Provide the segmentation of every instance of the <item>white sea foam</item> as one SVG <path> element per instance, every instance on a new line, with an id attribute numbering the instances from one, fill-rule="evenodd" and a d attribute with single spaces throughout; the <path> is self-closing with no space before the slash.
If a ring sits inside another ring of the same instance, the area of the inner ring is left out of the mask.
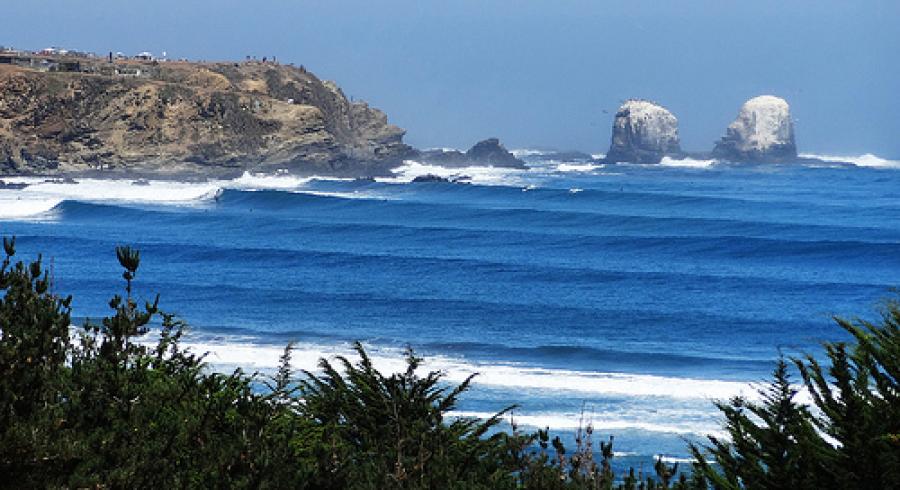
<path id="1" fill-rule="evenodd" d="M 245 172 L 242 176 L 232 180 L 216 180 L 205 182 L 184 182 L 165 180 L 99 179 L 77 179 L 71 182 L 59 181 L 52 182 L 45 178 L 28 177 L 4 178 L 5 182 L 30 184 L 22 189 L 0 189 L 0 219 L 18 219 L 45 215 L 65 200 L 97 203 L 129 204 L 194 205 L 216 199 L 224 189 L 251 190 L 278 190 L 348 198 L 377 199 L 384 197 L 365 191 L 331 192 L 307 189 L 312 180 L 353 180 L 332 177 L 318 176 L 299 177 L 285 173 L 263 175 Z"/>
<path id="2" fill-rule="evenodd" d="M 19 191 L 0 191 L 0 219 L 13 219 L 31 217 L 45 214 L 50 211 L 63 201 L 59 198 L 43 198 L 26 196 L 22 196 L 20 192 Z"/>
<path id="3" fill-rule="evenodd" d="M 424 150 L 427 151 L 431 151 L 452 152 L 458 151 L 464 153 L 465 153 L 465 150 L 461 150 L 457 148 L 449 147 L 431 147 L 433 148 L 428 148 Z"/>
<path id="4" fill-rule="evenodd" d="M 509 151 L 517 158 L 529 157 L 534 156 L 541 156 L 546 154 L 547 152 L 542 150 L 532 149 L 514 149 Z"/>
<path id="5" fill-rule="evenodd" d="M 245 190 L 286 190 L 295 189 L 305 185 L 313 179 L 310 177 L 302 177 L 285 174 L 253 174 L 245 171 L 243 175 L 231 181 L 225 183 L 229 188 Z"/>
<path id="6" fill-rule="evenodd" d="M 426 369 L 439 370 L 445 373 L 447 381 L 460 382 L 477 372 L 476 384 L 492 387 L 588 395 L 602 395 L 668 398 L 686 400 L 726 399 L 737 395 L 756 396 L 753 387 L 747 383 L 730 381 L 669 377 L 655 375 L 593 372 L 534 367 L 510 363 L 476 363 L 457 358 L 441 356 L 429 356 L 424 365 Z M 234 338 L 226 341 L 191 341 L 187 343 L 194 352 L 210 352 L 209 361 L 213 364 L 244 367 L 263 370 L 275 369 L 283 347 L 273 345 L 257 344 L 247 339 Z M 353 358 L 353 352 L 345 346 L 327 346 L 312 344 L 298 344 L 295 348 L 295 367 L 299 369 L 316 370 L 318 359 L 342 355 Z M 388 349 L 373 349 L 370 353 L 377 368 L 385 372 L 397 372 L 405 367 L 401 352 Z"/>
<path id="7" fill-rule="evenodd" d="M 378 199 L 387 200 L 391 197 L 369 190 L 329 191 L 310 188 L 309 184 L 314 181 L 351 181 L 355 179 L 321 176 L 306 176 L 302 177 L 285 173 L 271 174 L 254 174 L 247 172 L 235 180 L 219 182 L 225 188 L 249 191 L 272 190 L 326 197 L 335 197 L 347 199 Z"/>
<path id="8" fill-rule="evenodd" d="M 188 205 L 214 199 L 221 193 L 221 186 L 215 183 L 193 183 L 166 181 L 142 181 L 135 185 L 136 181 L 130 180 L 80 179 L 70 182 L 50 182 L 42 178 L 22 178 L 14 181 L 30 184 L 26 188 L 13 190 L 9 189 L 0 190 L 0 218 L 19 218 L 46 214 L 63 201 L 68 200 L 103 203 L 131 203 Z"/>
<path id="9" fill-rule="evenodd" d="M 543 368 L 503 362 L 475 362 L 448 356 L 428 355 L 422 366 L 423 371 L 440 370 L 449 383 L 460 383 L 475 373 L 474 387 L 515 392 L 521 399 L 564 397 L 587 400 L 628 399 L 627 407 L 612 414 L 604 412 L 586 414 L 584 421 L 590 423 L 597 431 L 634 430 L 674 434 L 721 435 L 721 421 L 709 402 L 739 396 L 758 401 L 760 397 L 756 383 L 716 380 L 684 378 L 639 374 L 592 372 Z M 210 339 L 188 338 L 181 344 L 197 354 L 207 354 L 206 361 L 216 370 L 242 369 L 248 372 L 275 373 L 284 348 L 280 345 L 260 344 L 252 336 L 225 336 Z M 337 356 L 343 356 L 354 363 L 358 358 L 348 344 L 331 344 L 297 343 L 292 349 L 292 370 L 318 372 L 320 358 L 334 361 Z M 534 412 L 517 410 L 512 416 L 516 424 L 529 427 L 574 430 L 582 423 L 582 415 L 576 411 Z M 400 349 L 367 346 L 367 351 L 376 369 L 383 373 L 397 373 L 407 369 Z M 490 412 L 460 410 L 452 412 L 450 416 L 486 419 L 495 414 Z M 798 385 L 799 393 L 795 399 L 800 403 L 811 404 L 810 396 Z M 141 340 L 151 346 L 157 338 L 152 333 Z"/>
<path id="10" fill-rule="evenodd" d="M 603 167 L 603 165 L 594 164 L 588 163 L 564 163 L 557 164 L 556 171 L 561 172 L 589 172 Z"/>
<path id="11" fill-rule="evenodd" d="M 587 418 L 597 431 L 632 430 L 674 434 L 707 434 L 715 432 L 719 425 L 712 409 L 706 412 L 696 407 L 708 407 L 710 399 L 724 399 L 740 394 L 756 398 L 754 388 L 747 383 L 667 377 L 636 374 L 589 372 L 531 367 L 509 363 L 478 363 L 446 356 L 430 355 L 426 359 L 421 369 L 442 371 L 448 382 L 459 383 L 478 372 L 472 384 L 477 387 L 514 391 L 524 398 L 564 396 L 591 398 L 625 397 L 631 400 L 628 408 L 611 416 L 595 414 Z M 184 343 L 195 353 L 208 353 L 206 360 L 216 369 L 228 370 L 239 367 L 247 371 L 274 372 L 283 352 L 282 346 L 255 343 L 252 337 L 227 337 L 227 339 L 198 341 L 190 340 Z M 344 356 L 354 362 L 357 358 L 347 345 L 304 344 L 296 344 L 292 353 L 292 369 L 317 372 L 320 358 L 332 360 L 337 356 Z M 538 412 L 516 411 L 513 417 L 517 425 L 538 428 L 548 427 L 559 430 L 573 430 L 578 428 L 581 417 L 578 412 Z M 376 348 L 369 346 L 367 350 L 376 368 L 383 373 L 402 372 L 407 367 L 399 349 Z M 454 411 L 449 416 L 487 419 L 494 413 L 475 411 Z M 148 336 L 147 343 L 155 340 Z"/>
<path id="12" fill-rule="evenodd" d="M 664 156 L 659 164 L 664 166 L 675 167 L 700 168 L 709 168 L 717 163 L 716 159 L 702 160 L 689 158 L 679 159 L 674 159 L 668 156 Z"/>
<path id="13" fill-rule="evenodd" d="M 813 158 L 829 162 L 842 163 L 849 163 L 856 166 L 862 167 L 889 168 L 900 169 L 900 161 L 896 160 L 890 160 L 868 153 L 862 155 L 852 156 L 824 155 L 806 153 L 798 155 L 804 158 Z"/>
<path id="14" fill-rule="evenodd" d="M 717 433 L 717 420 L 713 417 L 685 419 L 670 421 L 666 423 L 658 423 L 648 422 L 645 417 L 635 414 L 625 417 L 616 417 L 596 415 L 583 421 L 579 413 L 516 413 L 504 417 L 505 422 L 513 421 L 517 426 L 535 428 L 548 428 L 556 430 L 576 430 L 589 423 L 595 432 L 622 430 L 639 430 L 651 432 L 674 434 L 696 434 L 701 435 Z M 484 420 L 492 417 L 494 413 L 470 411 L 452 411 L 448 415 L 455 417 L 474 418 Z M 657 419 L 669 419 L 666 414 L 652 414 Z"/>
<path id="15" fill-rule="evenodd" d="M 658 454 L 654 454 L 653 457 L 655 459 L 662 459 L 663 462 L 668 464 L 679 463 L 693 463 L 695 460 L 691 457 L 679 457 L 662 455 Z M 714 461 L 708 460 L 709 464 Z M 719 437 L 721 438 L 721 434 Z"/>
<path id="16" fill-rule="evenodd" d="M 299 189 L 307 185 L 313 180 L 328 181 L 350 181 L 354 179 L 323 176 L 296 176 L 285 172 L 273 174 L 260 174 L 244 172 L 241 176 L 233 180 L 227 181 L 220 181 L 220 185 L 226 188 L 244 190 L 290 190 Z"/>
<path id="17" fill-rule="evenodd" d="M 399 167 L 392 169 L 395 177 L 376 178 L 378 182 L 395 183 L 409 183 L 418 176 L 433 175 L 445 178 L 461 178 L 466 177 L 469 182 L 484 185 L 519 185 L 526 174 L 527 170 L 513 168 L 480 166 L 456 167 L 451 168 L 423 163 L 411 160 L 407 160 Z"/>
<path id="18" fill-rule="evenodd" d="M 325 197 L 334 197 L 344 199 L 358 199 L 379 200 L 386 201 L 399 199 L 400 198 L 390 195 L 372 191 L 356 190 L 348 191 L 324 191 L 300 189 L 292 191 L 293 193 Z"/>

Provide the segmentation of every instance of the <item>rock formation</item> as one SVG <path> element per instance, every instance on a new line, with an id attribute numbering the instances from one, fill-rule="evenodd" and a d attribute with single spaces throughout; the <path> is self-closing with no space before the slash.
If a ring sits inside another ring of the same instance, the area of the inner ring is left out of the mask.
<path id="1" fill-rule="evenodd" d="M 712 153 L 712 157 L 739 162 L 778 162 L 795 160 L 797 156 L 793 125 L 788 104 L 784 99 L 769 95 L 763 95 L 751 99 L 744 103 L 736 119 L 728 126 L 726 134 L 716 145 Z"/>
<path id="2" fill-rule="evenodd" d="M 23 66 L 0 64 L 0 174 L 76 174 L 80 173 L 177 175 L 192 174 L 211 176 L 239 173 L 245 170 L 260 171 L 286 169 L 298 173 L 322 173 L 355 176 L 382 174 L 415 152 L 401 141 L 405 131 L 388 123 L 385 114 L 361 101 L 350 101 L 333 82 L 322 81 L 301 67 L 259 63 L 124 62 L 123 67 L 100 60 L 84 59 L 77 72 L 41 71 Z"/>
<path id="3" fill-rule="evenodd" d="M 658 163 L 665 155 L 680 155 L 681 151 L 678 133 L 678 120 L 669 110 L 649 101 L 633 99 L 625 102 L 619 109 L 615 116 L 611 145 L 606 157 L 607 162 Z"/>
<path id="4" fill-rule="evenodd" d="M 497 138 L 490 138 L 477 143 L 465 153 L 455 150 L 428 150 L 420 152 L 418 159 L 425 163 L 450 167 L 483 166 L 521 168 L 525 168 L 525 163 L 517 158 L 502 145 Z"/>
<path id="5" fill-rule="evenodd" d="M 433 174 L 427 174 L 423 175 L 419 175 L 412 179 L 411 183 L 444 183 L 465 184 L 469 184 L 471 180 L 471 177 L 464 175 L 456 175 L 448 177 L 445 177 Z"/>

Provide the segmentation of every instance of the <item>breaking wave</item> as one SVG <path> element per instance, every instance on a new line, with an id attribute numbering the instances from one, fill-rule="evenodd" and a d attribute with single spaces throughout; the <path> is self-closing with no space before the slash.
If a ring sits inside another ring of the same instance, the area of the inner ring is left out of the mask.
<path id="1" fill-rule="evenodd" d="M 479 390 L 512 391 L 533 400 L 552 397 L 572 397 L 576 399 L 629 399 L 628 408 L 615 411 L 613 415 L 605 411 L 585 415 L 584 422 L 589 422 L 597 431 L 636 430 L 656 433 L 701 435 L 713 433 L 720 427 L 710 401 L 740 395 L 756 399 L 758 395 L 752 383 L 633 374 L 605 373 L 531 367 L 512 363 L 481 363 L 442 355 L 428 355 L 420 369 L 441 371 L 449 383 L 460 383 L 473 374 L 478 374 L 473 383 Z M 273 373 L 284 350 L 282 346 L 256 343 L 254 337 L 229 336 L 208 339 L 188 339 L 183 344 L 195 353 L 207 353 L 206 360 L 213 369 L 227 370 L 239 368 L 252 372 Z M 503 418 L 507 422 L 514 421 L 517 425 L 540 428 L 548 427 L 564 431 L 577 429 L 583 422 L 581 414 L 574 412 L 554 412 L 519 409 Z M 292 351 L 292 370 L 320 371 L 318 363 L 321 358 L 333 360 L 339 355 L 354 361 L 357 357 L 347 344 L 320 345 L 312 344 L 296 344 Z M 383 373 L 403 372 L 406 366 L 400 349 L 366 346 L 375 367 Z M 454 417 L 489 418 L 496 413 L 484 410 L 460 409 L 447 414 Z M 150 345 L 155 339 L 148 335 L 144 340 Z"/>
<path id="2" fill-rule="evenodd" d="M 22 189 L 0 189 L 0 219 L 44 218 L 65 201 L 72 201 L 121 205 L 144 205 L 153 204 L 162 205 L 193 206 L 217 199 L 224 190 L 255 191 L 270 190 L 355 199 L 381 199 L 385 197 L 369 192 L 354 190 L 344 192 L 308 189 L 309 184 L 314 181 L 347 181 L 354 180 L 321 176 L 307 176 L 303 177 L 287 174 L 255 174 L 247 172 L 234 180 L 212 180 L 204 182 L 187 182 L 167 180 L 102 179 L 90 178 L 62 180 L 32 177 L 4 178 L 5 183 L 28 184 Z"/>
<path id="3" fill-rule="evenodd" d="M 476 184 L 487 185 L 521 185 L 524 177 L 528 171 L 521 169 L 501 167 L 474 166 L 460 167 L 449 167 L 427 164 L 407 159 L 400 167 L 393 169 L 394 177 L 375 178 L 378 182 L 393 183 L 408 183 L 420 176 L 433 175 L 449 179 L 453 178 Z"/>
<path id="4" fill-rule="evenodd" d="M 651 432 L 684 435 L 692 434 L 697 435 L 703 435 L 710 434 L 719 435 L 715 420 L 700 418 L 697 413 L 685 414 L 678 414 L 686 418 L 663 424 L 648 422 L 645 416 L 651 414 L 634 414 L 623 417 L 618 416 L 596 415 L 583 418 L 580 413 L 522 413 L 516 412 L 503 418 L 505 422 L 513 422 L 518 426 L 537 428 L 550 428 L 556 430 L 576 430 L 589 423 L 595 431 L 636 430 Z M 484 420 L 492 417 L 494 413 L 475 411 L 452 411 L 448 415 L 455 417 L 473 418 Z M 659 417 L 660 413 L 654 413 L 654 417 Z"/>
<path id="5" fill-rule="evenodd" d="M 712 159 L 707 160 L 688 158 L 680 159 L 676 159 L 666 156 L 662 158 L 659 164 L 664 166 L 675 167 L 700 168 L 707 168 L 716 164 L 718 160 Z"/>
<path id="6" fill-rule="evenodd" d="M 40 178 L 22 178 L 14 181 L 18 183 L 28 184 L 26 188 L 0 191 L 0 218 L 10 219 L 46 215 L 64 201 L 75 201 L 109 203 L 191 205 L 218 198 L 222 191 L 221 185 L 214 183 L 196 183 L 165 181 L 85 179 L 66 181 L 56 181 Z"/>
<path id="7" fill-rule="evenodd" d="M 561 163 L 556 167 L 556 171 L 561 172 L 589 172 L 598 169 L 603 168 L 603 165 L 599 164 L 585 163 L 576 163 Z"/>
<path id="8" fill-rule="evenodd" d="M 286 173 L 266 174 L 260 174 L 244 172 L 242 176 L 230 181 L 219 181 L 219 185 L 225 188 L 240 190 L 294 190 L 299 189 L 307 185 L 313 181 L 351 181 L 354 179 L 323 176 L 297 176 Z"/>
<path id="9" fill-rule="evenodd" d="M 423 365 L 425 369 L 443 371 L 448 381 L 458 383 L 478 372 L 475 384 L 489 387 L 567 393 L 578 395 L 595 395 L 641 397 L 658 397 L 685 400 L 724 399 L 739 395 L 756 396 L 752 384 L 745 382 L 671 377 L 654 375 L 595 372 L 533 367 L 512 363 L 478 363 L 459 358 L 438 355 L 428 357 Z M 231 338 L 226 341 L 206 340 L 195 340 L 185 343 L 195 352 L 208 354 L 208 360 L 212 365 L 235 366 L 266 371 L 276 369 L 283 346 L 254 343 L 252 339 Z M 293 349 L 294 368 L 317 371 L 319 358 L 332 358 L 339 355 L 354 358 L 353 352 L 346 345 L 297 344 Z M 406 369 L 401 351 L 388 348 L 370 348 L 370 354 L 376 367 L 383 372 L 398 372 Z"/>
<path id="10" fill-rule="evenodd" d="M 848 163 L 860 167 L 885 168 L 900 169 L 900 160 L 889 160 L 870 153 L 867 153 L 862 155 L 852 156 L 825 155 L 813 154 L 800 154 L 799 156 L 805 158 L 814 158 L 828 162 L 841 163 Z"/>

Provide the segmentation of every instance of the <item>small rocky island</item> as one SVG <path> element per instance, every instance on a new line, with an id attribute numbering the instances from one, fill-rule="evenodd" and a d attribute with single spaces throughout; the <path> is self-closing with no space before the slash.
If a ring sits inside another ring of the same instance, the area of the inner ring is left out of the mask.
<path id="1" fill-rule="evenodd" d="M 417 152 L 402 141 L 404 130 L 389 123 L 385 114 L 364 102 L 350 100 L 335 83 L 321 80 L 304 68 L 270 62 L 207 63 L 87 56 L 58 56 L 21 52 L 0 52 L 0 175 L 30 174 L 63 175 L 94 173 L 111 176 L 124 174 L 221 176 L 238 174 L 246 170 L 268 172 L 284 169 L 294 173 L 366 176 L 383 174 Z"/>
<path id="2" fill-rule="evenodd" d="M 743 104 L 736 118 L 728 127 L 725 135 L 716 144 L 711 152 L 685 152 L 681 150 L 678 132 L 678 120 L 670 111 L 656 103 L 639 99 L 629 99 L 618 109 L 613 123 L 611 144 L 608 153 L 601 161 L 605 163 L 626 163 L 657 164 L 667 157 L 677 160 L 688 158 L 744 163 L 783 163 L 788 162 L 825 163 L 815 158 L 799 158 L 795 141 L 794 128 L 789 105 L 784 99 L 771 95 L 762 95 L 750 99 Z"/>
<path id="3" fill-rule="evenodd" d="M 449 150 L 441 149 L 420 151 L 416 158 L 419 162 L 449 167 L 488 166 L 492 167 L 525 168 L 525 163 L 516 157 L 503 146 L 497 138 L 490 138 L 477 143 L 464 153 L 457 150 Z"/>
<path id="4" fill-rule="evenodd" d="M 743 104 L 736 119 L 728 126 L 726 134 L 716 145 L 712 153 L 713 158 L 741 162 L 777 162 L 794 161 L 798 157 L 789 105 L 784 99 L 769 95 L 763 95 L 751 99 Z"/>
<path id="5" fill-rule="evenodd" d="M 664 156 L 682 155 L 678 131 L 678 120 L 669 110 L 653 102 L 637 99 L 629 99 L 617 111 L 613 124 L 611 145 L 605 159 L 611 163 L 623 162 L 638 163 L 659 163 Z"/>

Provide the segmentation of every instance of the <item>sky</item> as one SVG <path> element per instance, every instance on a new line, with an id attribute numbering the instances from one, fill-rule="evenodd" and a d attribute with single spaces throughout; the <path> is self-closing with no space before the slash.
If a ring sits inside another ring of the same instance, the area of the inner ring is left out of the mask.
<path id="1" fill-rule="evenodd" d="M 613 115 L 623 99 L 635 97 L 653 100 L 669 108 L 679 119 L 683 149 L 709 151 L 746 100 L 761 93 L 782 96 L 791 104 L 800 152 L 849 155 L 872 153 L 887 158 L 900 159 L 900 0 L 758 0 L 748 1 L 696 0 L 444 0 L 157 0 L 151 1 L 91 0 L 12 0 L 4 5 L 0 44 L 29 50 L 55 46 L 104 53 L 111 51 L 168 53 L 169 57 L 210 60 L 240 60 L 247 56 L 276 56 L 279 61 L 302 64 L 322 78 L 336 81 L 346 93 L 384 110 L 391 121 L 407 130 L 406 142 L 418 147 L 468 147 L 478 140 L 496 136 L 509 148 L 549 148 L 604 152 L 609 145 Z"/>

